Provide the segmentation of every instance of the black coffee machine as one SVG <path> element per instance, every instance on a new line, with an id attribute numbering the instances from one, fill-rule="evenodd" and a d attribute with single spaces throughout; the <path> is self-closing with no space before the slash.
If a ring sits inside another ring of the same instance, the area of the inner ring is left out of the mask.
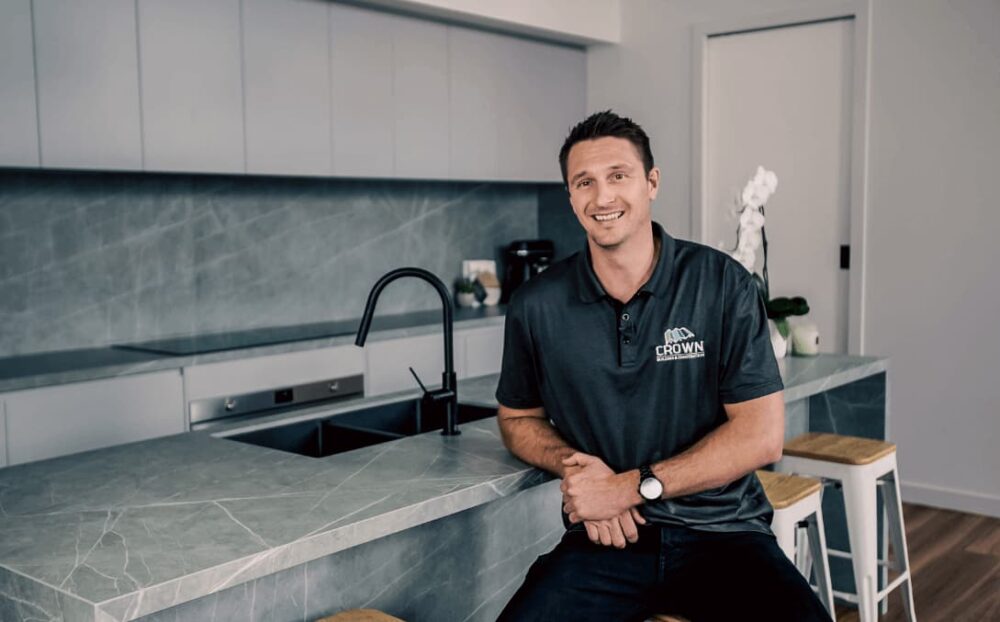
<path id="1" fill-rule="evenodd" d="M 550 240 L 518 240 L 512 242 L 506 249 L 504 254 L 505 268 L 505 277 L 503 281 L 501 302 L 508 302 L 513 291 L 524 282 L 543 271 L 548 267 L 554 256 L 554 243 Z"/>

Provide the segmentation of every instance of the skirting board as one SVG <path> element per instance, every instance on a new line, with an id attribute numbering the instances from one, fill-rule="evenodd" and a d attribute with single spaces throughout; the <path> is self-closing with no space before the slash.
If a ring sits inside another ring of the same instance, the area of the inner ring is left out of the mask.
<path id="1" fill-rule="evenodd" d="M 989 495 L 971 491 L 948 488 L 931 485 L 900 481 L 901 498 L 905 502 L 1000 518 L 1000 496 Z"/>

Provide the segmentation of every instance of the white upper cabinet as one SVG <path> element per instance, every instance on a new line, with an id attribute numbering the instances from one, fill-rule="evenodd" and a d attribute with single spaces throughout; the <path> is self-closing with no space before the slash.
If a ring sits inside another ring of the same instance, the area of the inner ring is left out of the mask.
<path id="1" fill-rule="evenodd" d="M 405 178 L 426 178 L 447 179 L 449 171 L 449 131 L 448 52 L 447 26 L 403 16 L 394 19 L 393 38 L 393 89 L 395 144 L 395 159 L 394 176 Z"/>
<path id="2" fill-rule="evenodd" d="M 330 11 L 332 110 L 333 136 L 333 174 L 342 176 L 391 177 L 394 173 L 394 149 L 393 50 L 393 30 L 396 24 L 394 16 L 345 5 L 331 4 Z"/>
<path id="3" fill-rule="evenodd" d="M 331 7 L 331 62 L 334 174 L 346 176 L 444 179 L 448 177 L 448 76 L 447 27 L 431 22 L 333 3 Z"/>
<path id="4" fill-rule="evenodd" d="M 330 40 L 328 30 L 329 3 L 319 0 L 243 0 L 243 38 L 244 56 L 247 172 L 269 174 L 330 175 L 331 169 Z"/>
<path id="5" fill-rule="evenodd" d="M 506 110 L 507 98 L 516 98 L 518 94 L 505 93 L 498 79 L 503 70 L 503 54 L 507 48 L 505 38 L 495 34 L 454 27 L 449 27 L 449 36 L 450 154 L 450 177 L 457 179 L 498 179 L 498 119 Z"/>
<path id="6" fill-rule="evenodd" d="M 503 99 L 504 111 L 498 118 L 498 175 L 500 179 L 526 181 L 562 181 L 558 162 L 558 153 L 571 126 L 582 120 L 585 113 L 585 53 L 579 49 L 524 40 L 506 39 L 500 82 L 510 96 Z"/>
<path id="7" fill-rule="evenodd" d="M 135 1 L 131 0 L 34 0 L 34 24 L 41 159 L 43 167 L 62 168 L 138 170 L 142 168 Z"/>
<path id="8" fill-rule="evenodd" d="M 547 182 L 560 180 L 556 154 L 568 129 L 585 111 L 585 50 L 321 0 L 1 0 L 0 19 L 0 166 L 214 173 L 238 173 L 383 178 Z"/>
<path id="9" fill-rule="evenodd" d="M 240 36 L 240 0 L 139 0 L 138 6 L 143 140 L 146 170 L 236 173 L 245 172 L 243 109 Z"/>
<path id="10" fill-rule="evenodd" d="M 3 0 L 0 4 L 0 100 L 2 107 L 0 114 L 0 166 L 36 167 L 40 166 L 38 136 L 31 11 L 31 0 Z"/>

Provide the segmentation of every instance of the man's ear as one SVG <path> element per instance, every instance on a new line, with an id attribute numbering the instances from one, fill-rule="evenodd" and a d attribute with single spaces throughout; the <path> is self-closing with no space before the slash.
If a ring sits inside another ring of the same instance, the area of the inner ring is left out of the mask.
<path id="1" fill-rule="evenodd" d="M 649 193 L 649 198 L 651 201 L 655 199 L 658 192 L 660 179 L 660 172 L 659 168 L 654 166 L 647 175 L 647 185 Z"/>

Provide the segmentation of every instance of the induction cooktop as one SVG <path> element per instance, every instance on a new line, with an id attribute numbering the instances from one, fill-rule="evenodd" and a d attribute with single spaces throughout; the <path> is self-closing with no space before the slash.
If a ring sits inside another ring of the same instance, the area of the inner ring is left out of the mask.
<path id="1" fill-rule="evenodd" d="M 282 326 L 266 327 L 227 332 L 207 333 L 173 337 L 123 344 L 115 344 L 114 348 L 162 355 L 179 356 L 193 355 L 294 342 L 337 337 L 356 334 L 360 323 L 360 317 L 345 320 Z M 436 324 L 440 325 L 442 313 L 439 309 L 374 317 L 371 330 L 376 331 L 399 329 Z M 482 308 L 475 309 L 461 308 L 455 309 L 454 316 L 455 321 L 503 315 L 505 306 Z"/>
<path id="2" fill-rule="evenodd" d="M 307 340 L 326 338 L 355 334 L 360 323 L 357 319 L 287 326 L 268 327 L 229 332 L 190 335 L 125 344 L 118 344 L 113 347 L 121 349 L 177 356 L 200 354 Z"/>

